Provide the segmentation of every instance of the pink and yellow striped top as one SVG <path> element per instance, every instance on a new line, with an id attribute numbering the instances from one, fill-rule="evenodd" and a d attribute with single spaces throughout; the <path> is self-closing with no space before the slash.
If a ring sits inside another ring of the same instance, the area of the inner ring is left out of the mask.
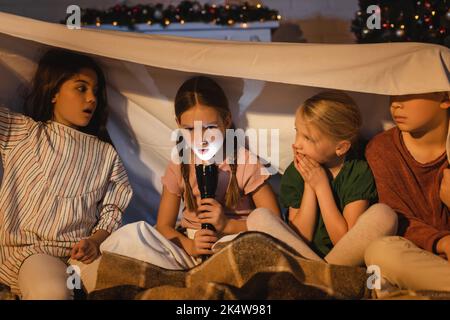
<path id="1" fill-rule="evenodd" d="M 31 255 L 41 253 L 68 259 L 72 247 L 80 240 L 100 229 L 112 232 L 120 226 L 122 213 L 129 203 L 132 193 L 125 170 L 117 153 L 111 145 L 102 141 L 97 138 L 56 122 L 36 122 L 30 118 L 0 107 L 0 149 L 4 170 L 3 179 L 0 190 L 0 282 L 9 285 L 14 293 L 20 294 L 17 282 L 18 272 L 24 260 Z"/>

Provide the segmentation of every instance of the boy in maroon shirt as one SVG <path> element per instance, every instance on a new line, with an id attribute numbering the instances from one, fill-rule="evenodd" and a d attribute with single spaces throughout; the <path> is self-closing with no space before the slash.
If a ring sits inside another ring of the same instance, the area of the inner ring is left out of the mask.
<path id="1" fill-rule="evenodd" d="M 376 136 L 369 144 L 366 150 L 366 157 L 374 175 L 379 196 L 379 201 L 388 205 L 397 212 L 399 219 L 398 237 L 388 237 L 377 240 L 366 250 L 365 259 L 367 265 L 379 265 L 382 278 L 403 289 L 450 291 L 450 176 L 449 161 L 446 151 L 447 136 L 449 140 L 450 100 L 447 92 L 432 93 L 391 97 L 391 114 L 397 126 Z"/>

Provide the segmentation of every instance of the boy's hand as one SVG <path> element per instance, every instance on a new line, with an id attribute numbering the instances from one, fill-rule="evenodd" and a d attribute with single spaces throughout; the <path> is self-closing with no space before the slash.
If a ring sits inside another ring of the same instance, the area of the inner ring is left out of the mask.
<path id="1" fill-rule="evenodd" d="M 192 256 L 206 255 L 210 255 L 213 254 L 212 250 L 211 249 L 212 245 L 218 240 L 214 231 L 207 229 L 200 229 L 195 233 L 194 238 L 192 243 L 192 247 L 189 253 Z"/>
<path id="2" fill-rule="evenodd" d="M 224 211 L 222 206 L 219 202 L 212 198 L 201 199 L 201 204 L 198 208 L 199 212 L 198 217 L 201 223 L 208 223 L 213 225 L 218 233 L 222 233 L 227 225 L 229 219 L 225 216 Z"/>
<path id="3" fill-rule="evenodd" d="M 440 187 L 440 198 L 443 203 L 449 208 L 450 208 L 450 169 L 444 169 L 443 174 L 443 176 Z"/>
<path id="4" fill-rule="evenodd" d="M 72 259 L 77 260 L 86 264 L 90 264 L 100 255 L 100 251 L 99 246 L 97 242 L 91 239 L 87 238 L 80 241 L 72 247 L 71 256 Z"/>
<path id="5" fill-rule="evenodd" d="M 450 235 L 442 238 L 438 241 L 436 246 L 436 250 L 438 254 L 445 254 L 448 261 L 450 262 Z"/>

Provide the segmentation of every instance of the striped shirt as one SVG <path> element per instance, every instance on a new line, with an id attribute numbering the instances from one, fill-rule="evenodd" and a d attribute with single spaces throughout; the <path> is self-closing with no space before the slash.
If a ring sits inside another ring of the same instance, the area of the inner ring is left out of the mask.
<path id="1" fill-rule="evenodd" d="M 98 230 L 114 231 L 120 226 L 122 213 L 129 203 L 132 193 L 125 170 L 118 155 L 112 146 L 93 136 L 53 121 L 45 122 L 36 122 L 30 118 L 0 107 L 0 149 L 4 170 L 0 191 L 0 282 L 9 285 L 14 293 L 20 294 L 17 282 L 19 270 L 25 259 L 34 254 L 42 253 L 65 259 L 69 257 L 71 249 L 78 241 L 91 235 Z"/>

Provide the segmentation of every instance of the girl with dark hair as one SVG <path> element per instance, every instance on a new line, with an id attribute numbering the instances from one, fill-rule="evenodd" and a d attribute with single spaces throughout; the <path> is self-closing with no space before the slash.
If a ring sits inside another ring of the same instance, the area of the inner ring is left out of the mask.
<path id="1" fill-rule="evenodd" d="M 213 254 L 212 246 L 222 237 L 247 231 L 246 217 L 252 212 L 264 211 L 279 217 L 280 213 L 275 195 L 266 180 L 270 176 L 259 161 L 250 161 L 250 151 L 234 144 L 234 152 L 227 152 L 226 156 L 214 157 L 218 167 L 218 182 L 215 197 L 202 199 L 197 183 L 195 164 L 199 162 L 198 150 L 194 152 L 196 141 L 186 141 L 189 148 L 180 150 L 180 160 L 184 159 L 182 152 L 188 150 L 190 154 L 189 161 L 170 161 L 162 178 L 163 190 L 155 228 L 144 222 L 126 225 L 112 234 L 101 246 L 101 251 L 108 251 L 142 260 L 164 268 L 178 270 L 191 268 L 200 263 L 199 256 Z M 197 121 L 202 123 L 201 151 L 208 152 L 213 149 L 212 144 L 205 138 L 209 130 L 218 130 L 224 138 L 226 130 L 232 128 L 231 114 L 225 94 L 220 86 L 210 78 L 201 76 L 187 80 L 179 89 L 175 98 L 175 113 L 178 126 L 186 132 L 193 132 Z M 182 199 L 184 203 L 180 228 L 175 228 Z M 202 224 L 211 224 L 213 229 L 201 229 Z"/>
<path id="2" fill-rule="evenodd" d="M 116 151 L 110 143 L 106 130 L 107 106 L 104 74 L 92 58 L 83 55 L 58 49 L 51 49 L 42 56 L 25 107 L 27 116 L 11 112 L 5 108 L 0 108 L 0 148 L 4 169 L 4 174 L 0 194 L 0 281 L 10 286 L 13 292 L 25 299 L 71 299 L 74 293 L 68 287 L 68 260 L 82 267 L 93 262 L 100 255 L 99 246 L 120 224 L 122 211 L 127 207 L 132 194 L 125 170 Z"/>
<path id="3" fill-rule="evenodd" d="M 66 88 L 70 89 L 68 85 L 72 84 L 72 88 L 78 91 L 71 90 L 72 96 L 66 96 L 72 98 L 74 93 L 80 92 L 80 95 L 88 91 L 86 79 L 74 79 L 81 74 L 81 70 L 85 71 L 89 70 L 84 76 L 96 80 L 94 89 L 95 101 L 95 108 L 87 108 L 81 111 L 85 112 L 90 120 L 75 121 L 75 127 L 80 131 L 88 134 L 97 136 L 100 140 L 107 142 L 111 142 L 106 129 L 106 125 L 108 114 L 107 106 L 106 85 L 104 74 L 96 62 L 91 58 L 87 56 L 60 49 L 53 49 L 46 52 L 41 58 L 32 83 L 32 88 L 25 102 L 25 113 L 35 121 L 46 122 L 52 120 L 71 126 L 66 120 L 60 118 L 61 114 L 66 110 L 76 112 L 77 111 L 72 104 L 62 103 L 58 103 L 58 96 L 60 101 L 65 98 L 64 93 Z M 75 99 L 72 103 L 76 103 Z"/>

